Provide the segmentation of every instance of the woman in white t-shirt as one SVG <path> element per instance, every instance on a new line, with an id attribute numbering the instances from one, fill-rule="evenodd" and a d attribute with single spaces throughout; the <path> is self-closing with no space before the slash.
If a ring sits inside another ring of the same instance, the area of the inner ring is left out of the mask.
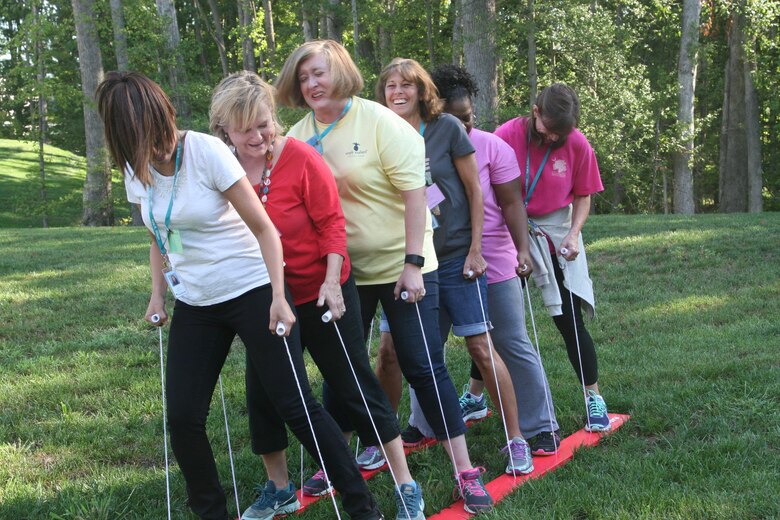
<path id="1" fill-rule="evenodd" d="M 282 252 L 279 237 L 234 155 L 217 137 L 177 130 L 173 105 L 159 86 L 141 74 L 132 73 L 109 73 L 96 92 L 98 108 L 104 123 L 107 145 L 114 160 L 124 171 L 128 201 L 138 205 L 152 237 L 150 252 L 152 292 L 145 316 L 149 322 L 157 314 L 159 327 L 168 321 L 165 305 L 166 287 L 170 287 L 176 298 L 169 336 L 166 387 L 171 445 L 187 484 L 190 508 L 202 519 L 229 519 L 225 498 L 205 428 L 211 396 L 234 337 L 239 334 L 263 384 L 255 391 L 274 404 L 280 417 L 315 457 L 318 451 L 307 417 L 311 418 L 316 440 L 335 487 L 342 493 L 344 507 L 353 518 L 381 518 L 378 509 L 353 460 L 337 425 L 314 398 L 309 387 L 290 295 L 285 293 L 282 268 Z M 286 341 L 273 333 L 279 324 L 284 324 Z M 296 373 L 308 414 L 296 389 Z"/>

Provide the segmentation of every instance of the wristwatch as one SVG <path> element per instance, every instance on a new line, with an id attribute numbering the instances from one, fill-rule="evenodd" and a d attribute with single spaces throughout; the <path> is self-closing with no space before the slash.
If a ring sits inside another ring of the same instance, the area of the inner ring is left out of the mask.
<path id="1" fill-rule="evenodd" d="M 423 256 L 412 254 L 407 254 L 405 257 L 404 263 L 408 263 L 416 266 L 421 268 L 425 265 L 425 260 Z"/>

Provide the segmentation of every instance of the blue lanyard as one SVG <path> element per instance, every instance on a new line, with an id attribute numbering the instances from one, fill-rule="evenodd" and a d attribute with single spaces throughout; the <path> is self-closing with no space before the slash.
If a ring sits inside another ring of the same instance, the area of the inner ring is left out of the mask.
<path id="1" fill-rule="evenodd" d="M 323 153 L 322 141 L 325 137 L 333 128 L 348 112 L 352 105 L 352 98 L 350 97 L 346 105 L 339 116 L 320 134 L 317 129 L 317 124 L 313 110 L 311 113 L 312 122 L 314 130 L 314 136 L 310 137 L 306 142 L 314 147 L 321 156 Z"/>
<path id="2" fill-rule="evenodd" d="M 552 149 L 552 145 L 549 146 L 529 189 L 530 163 L 530 134 L 527 143 L 525 178 L 525 186 L 526 196 L 523 203 L 527 206 L 532 194 L 545 166 Z"/>
<path id="3" fill-rule="evenodd" d="M 147 189 L 148 197 L 148 204 L 149 218 L 155 238 L 162 255 L 165 256 L 167 252 L 160 233 L 159 228 L 153 215 L 153 188 L 151 184 Z M 166 229 L 170 230 L 170 220 L 175 191 L 175 187 L 180 167 L 182 148 L 182 142 L 180 139 L 177 144 L 173 184 L 171 190 L 171 195 L 165 219 L 165 225 Z"/>
<path id="4" fill-rule="evenodd" d="M 426 128 L 425 122 L 423 121 L 421 121 L 419 128 L 419 134 L 422 136 L 424 136 L 425 126 Z"/>

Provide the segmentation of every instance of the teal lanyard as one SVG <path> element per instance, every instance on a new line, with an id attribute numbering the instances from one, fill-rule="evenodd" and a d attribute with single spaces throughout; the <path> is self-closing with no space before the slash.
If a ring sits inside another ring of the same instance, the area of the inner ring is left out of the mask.
<path id="1" fill-rule="evenodd" d="M 312 122 L 314 130 L 314 135 L 308 140 L 306 142 L 314 147 L 321 156 L 323 153 L 322 140 L 348 112 L 352 105 L 352 98 L 350 97 L 346 105 L 340 115 L 320 134 L 317 129 L 317 124 L 314 112 L 313 110 L 311 113 Z"/>
<path id="2" fill-rule="evenodd" d="M 155 238 L 162 255 L 165 256 L 167 252 L 160 233 L 159 228 L 153 215 L 153 188 L 151 184 L 147 189 L 148 197 L 148 204 L 149 218 Z M 166 229 L 170 230 L 170 220 L 175 191 L 175 187 L 180 167 L 182 148 L 182 143 L 180 139 L 177 144 L 173 184 L 171 190 L 171 195 L 165 219 L 165 225 Z"/>
<path id="3" fill-rule="evenodd" d="M 425 126 L 426 126 L 424 121 L 421 121 L 419 128 L 419 134 L 422 136 L 424 136 Z"/>
<path id="4" fill-rule="evenodd" d="M 523 203 L 527 206 L 532 194 L 545 166 L 552 149 L 552 145 L 549 146 L 529 189 L 530 163 L 530 134 L 527 143 L 525 178 L 525 186 L 526 196 Z"/>

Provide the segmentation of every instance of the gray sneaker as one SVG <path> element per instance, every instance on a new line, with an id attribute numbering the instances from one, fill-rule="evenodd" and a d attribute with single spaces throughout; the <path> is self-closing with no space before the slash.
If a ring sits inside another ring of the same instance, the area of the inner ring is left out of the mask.
<path id="1" fill-rule="evenodd" d="M 509 445 L 502 448 L 501 452 L 508 452 L 509 460 L 505 470 L 507 474 L 527 474 L 533 472 L 533 461 L 530 448 L 527 442 L 520 437 L 515 437 L 510 441 Z"/>
<path id="2" fill-rule="evenodd" d="M 386 463 L 381 451 L 376 447 L 370 446 L 357 456 L 356 461 L 359 468 L 365 470 L 372 470 L 380 468 Z"/>
<path id="3" fill-rule="evenodd" d="M 295 488 L 290 480 L 286 489 L 277 490 L 273 481 L 267 481 L 265 488 L 259 486 L 255 488 L 259 495 L 255 503 L 246 510 L 242 515 L 241 520 L 272 520 L 274 516 L 294 513 L 300 506 L 295 492 Z"/>

